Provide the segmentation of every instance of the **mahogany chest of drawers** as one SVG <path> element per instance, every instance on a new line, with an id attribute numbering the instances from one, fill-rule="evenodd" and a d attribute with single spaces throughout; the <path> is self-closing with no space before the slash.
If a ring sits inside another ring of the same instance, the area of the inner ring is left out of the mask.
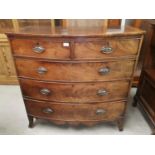
<path id="1" fill-rule="evenodd" d="M 63 30 L 60 29 L 54 32 L 44 33 L 42 31 L 34 32 L 25 31 L 16 33 L 7 33 L 11 46 L 18 77 L 28 117 L 29 121 L 29 127 L 33 127 L 33 118 L 43 119 L 47 119 L 57 124 L 64 124 L 75 125 L 82 124 L 90 126 L 105 121 L 112 121 L 117 123 L 119 130 L 123 130 L 123 120 L 127 104 L 127 99 L 131 84 L 132 79 L 142 42 L 144 32 L 140 30 L 129 27 L 127 27 L 123 30 L 119 29 L 113 32 L 109 30 L 104 31 L 96 28 L 85 30 L 81 29 Z"/>

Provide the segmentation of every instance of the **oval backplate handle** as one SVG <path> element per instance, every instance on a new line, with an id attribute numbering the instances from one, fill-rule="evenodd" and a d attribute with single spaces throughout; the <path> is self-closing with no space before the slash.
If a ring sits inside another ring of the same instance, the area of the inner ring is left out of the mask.
<path id="1" fill-rule="evenodd" d="M 100 68 L 98 71 L 100 75 L 106 75 L 110 72 L 110 68 L 108 67 L 102 67 L 104 68 Z"/>
<path id="2" fill-rule="evenodd" d="M 113 52 L 113 48 L 109 46 L 106 46 L 101 48 L 101 53 L 105 54 L 109 54 Z"/>
<path id="3" fill-rule="evenodd" d="M 40 93 L 43 95 L 48 95 L 52 92 L 48 89 L 46 88 L 44 88 L 40 90 Z"/>
<path id="4" fill-rule="evenodd" d="M 108 91 L 104 89 L 101 89 L 97 91 L 97 95 L 100 96 L 106 96 L 110 93 Z"/>
<path id="5" fill-rule="evenodd" d="M 44 47 L 40 45 L 36 45 L 33 49 L 34 52 L 37 53 L 42 53 L 46 50 L 45 49 Z"/>
<path id="6" fill-rule="evenodd" d="M 106 110 L 102 109 L 97 109 L 96 111 L 96 115 L 102 115 L 106 113 Z"/>
<path id="7" fill-rule="evenodd" d="M 54 111 L 50 108 L 45 108 L 44 110 L 43 108 L 43 113 L 50 114 L 52 114 Z"/>
<path id="8" fill-rule="evenodd" d="M 41 66 L 42 67 L 38 67 L 37 72 L 40 74 L 44 74 L 48 71 L 47 70 L 46 68 Z"/>

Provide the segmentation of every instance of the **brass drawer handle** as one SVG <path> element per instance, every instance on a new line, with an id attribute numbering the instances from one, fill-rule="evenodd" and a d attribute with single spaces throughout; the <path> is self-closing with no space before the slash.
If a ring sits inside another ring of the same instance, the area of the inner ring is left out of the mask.
<path id="1" fill-rule="evenodd" d="M 113 48 L 109 46 L 105 47 L 102 47 L 101 49 L 101 53 L 105 54 L 109 54 L 113 52 Z"/>
<path id="2" fill-rule="evenodd" d="M 102 109 L 97 109 L 96 111 L 96 115 L 102 115 L 106 113 L 106 110 Z"/>
<path id="3" fill-rule="evenodd" d="M 48 95 L 52 92 L 48 89 L 46 88 L 44 88 L 40 90 L 40 93 L 43 95 Z"/>
<path id="4" fill-rule="evenodd" d="M 36 45 L 33 49 L 34 52 L 37 53 L 42 53 L 46 50 L 45 49 L 44 47 L 40 45 Z"/>
<path id="5" fill-rule="evenodd" d="M 98 70 L 99 74 L 103 75 L 107 75 L 110 71 L 110 68 L 106 67 L 105 68 L 101 68 Z"/>
<path id="6" fill-rule="evenodd" d="M 104 89 L 101 89 L 97 91 L 97 95 L 100 96 L 106 96 L 110 93 L 108 91 Z"/>
<path id="7" fill-rule="evenodd" d="M 50 108 L 45 108 L 44 110 L 43 108 L 43 113 L 50 114 L 52 114 L 54 111 Z"/>
<path id="8" fill-rule="evenodd" d="M 37 70 L 38 73 L 41 74 L 45 74 L 47 71 L 48 70 L 44 67 L 39 67 Z"/>

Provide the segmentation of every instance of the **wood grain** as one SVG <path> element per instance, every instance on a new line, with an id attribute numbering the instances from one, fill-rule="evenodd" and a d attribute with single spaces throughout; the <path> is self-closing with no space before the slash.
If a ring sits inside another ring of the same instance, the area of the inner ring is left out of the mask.
<path id="1" fill-rule="evenodd" d="M 56 83 L 52 82 L 48 83 L 47 82 L 39 81 L 24 79 L 20 79 L 21 90 L 22 90 L 24 96 L 27 97 L 39 100 L 44 100 L 62 102 L 77 102 L 75 103 L 84 102 L 99 102 L 115 100 L 120 100 L 124 99 L 124 101 L 127 97 L 129 84 L 129 81 L 119 81 L 111 82 L 87 83 Z M 107 91 L 109 93 L 105 96 L 102 96 L 98 95 L 98 91 L 103 89 Z M 51 92 L 49 94 L 45 95 L 40 92 L 43 89 L 47 89 Z"/>
<path id="2" fill-rule="evenodd" d="M 133 60 L 111 61 L 113 62 L 82 62 L 82 63 L 74 61 L 72 62 L 52 62 L 38 61 L 25 59 L 21 59 L 17 58 L 19 59 L 15 59 L 16 67 L 17 65 L 18 76 L 22 77 L 38 79 L 38 80 L 57 81 L 75 82 L 98 81 L 107 81 L 116 79 L 131 78 L 132 72 L 133 74 L 133 69 L 135 61 Z M 102 75 L 98 73 L 99 69 L 107 67 L 111 70 L 110 71 L 107 75 Z M 38 74 L 37 69 L 42 66 L 48 70 L 45 74 Z"/>
<path id="3" fill-rule="evenodd" d="M 52 39 L 43 39 L 40 38 L 36 39 L 13 39 L 11 42 L 11 43 L 13 50 L 13 54 L 19 56 L 43 58 L 52 59 L 69 59 L 70 55 L 70 46 L 68 47 L 63 47 L 63 40 L 59 39 L 59 41 L 56 41 Z M 34 52 L 33 48 L 38 45 L 44 47 L 45 49 L 45 51 L 41 53 L 38 53 Z"/>
<path id="4" fill-rule="evenodd" d="M 132 38 L 134 39 L 125 39 L 121 38 L 123 39 L 106 39 L 102 41 L 86 42 L 76 42 L 75 45 L 75 58 L 80 59 L 103 59 L 111 57 L 127 56 L 132 55 L 136 55 L 138 50 L 140 39 Z M 104 47 L 112 47 L 112 52 L 108 54 L 102 53 L 101 50 Z"/>
<path id="5" fill-rule="evenodd" d="M 137 28 L 134 28 L 130 26 L 125 26 L 119 29 L 115 29 L 115 32 L 114 29 L 107 29 L 107 27 L 89 27 L 91 28 L 83 27 L 73 27 L 69 28 L 57 27 L 56 26 L 55 31 L 51 31 L 51 25 L 49 26 L 41 26 L 37 28 L 35 26 L 31 25 L 28 26 L 25 26 L 17 32 L 16 32 L 9 30 L 10 31 L 4 30 L 0 30 L 0 33 L 4 33 L 5 32 L 8 36 L 9 37 L 13 37 L 15 34 L 17 38 L 18 37 L 23 37 L 21 36 L 28 37 L 38 37 L 42 36 L 51 37 L 72 37 L 70 38 L 79 37 L 115 37 L 128 36 L 126 37 L 133 36 L 139 36 L 145 33 L 146 32 Z"/>
<path id="6" fill-rule="evenodd" d="M 123 111 L 125 106 L 124 102 L 116 102 L 100 103 L 94 104 L 96 103 L 90 104 L 65 104 L 49 102 L 44 102 L 32 100 L 24 100 L 25 102 L 26 108 L 29 115 L 32 115 L 36 117 L 44 118 L 54 120 L 76 121 L 91 121 L 89 120 L 96 121 L 106 121 L 104 120 L 112 121 L 119 118 L 121 115 Z M 96 112 L 97 109 L 104 109 L 106 112 L 103 114 L 97 115 Z M 49 108 L 53 110 L 53 113 L 49 114 L 44 113 L 43 110 L 47 109 L 45 108 Z"/>
<path id="7" fill-rule="evenodd" d="M 106 21 L 106 26 L 100 27 L 82 26 L 81 28 L 74 20 L 75 27 L 65 25 L 65 28 L 59 27 L 52 29 L 45 26 L 34 28 L 33 26 L 21 29 L 17 32 L 8 32 L 7 34 L 11 43 L 12 49 L 23 96 L 29 121 L 29 127 L 33 127 L 33 118 L 47 119 L 57 124 L 64 124 L 77 125 L 81 124 L 88 125 L 92 125 L 104 121 L 116 121 L 120 131 L 123 131 L 123 119 L 127 105 L 126 103 L 133 74 L 138 57 L 144 32 L 144 31 L 130 27 L 121 27 L 121 29 L 107 29 L 107 19 Z M 37 43 L 46 48 L 42 54 L 34 53 L 32 49 Z M 111 50 L 112 52 L 108 54 L 103 54 L 103 48 L 101 54 L 101 48 L 106 46 L 106 50 Z M 65 42 L 69 43 L 69 47 L 64 47 L 61 45 Z M 99 90 L 103 92 L 104 96 L 98 96 Z M 40 67 L 42 71 L 37 72 Z M 86 24 L 80 21 L 82 25 Z"/>

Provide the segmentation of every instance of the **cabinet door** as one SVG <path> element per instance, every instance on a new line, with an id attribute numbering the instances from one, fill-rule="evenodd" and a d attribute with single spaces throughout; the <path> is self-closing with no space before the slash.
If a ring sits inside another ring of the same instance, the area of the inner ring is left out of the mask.
<path id="1" fill-rule="evenodd" d="M 0 35 L 0 84 L 17 84 L 16 72 L 15 69 L 12 56 L 11 53 L 10 46 L 5 35 Z"/>

